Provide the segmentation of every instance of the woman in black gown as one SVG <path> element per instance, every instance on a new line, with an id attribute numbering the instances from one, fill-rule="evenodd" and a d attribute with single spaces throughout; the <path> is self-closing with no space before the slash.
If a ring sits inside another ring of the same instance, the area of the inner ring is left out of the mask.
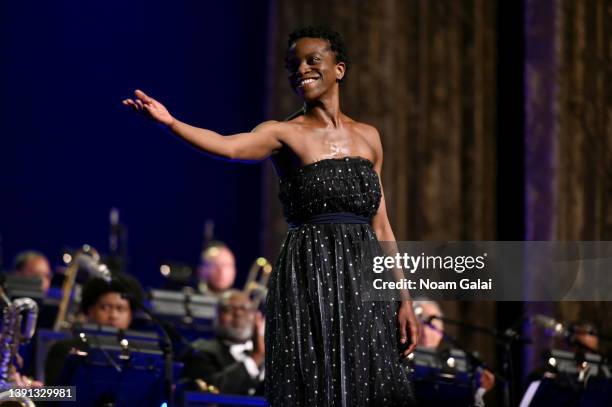
<path id="1" fill-rule="evenodd" d="M 345 46 L 339 34 L 326 28 L 308 27 L 290 34 L 286 60 L 291 88 L 305 101 L 303 111 L 294 118 L 282 122 L 270 121 L 260 124 L 252 132 L 225 136 L 181 122 L 173 117 L 162 104 L 137 89 L 134 100 L 126 99 L 123 103 L 167 126 L 172 132 L 205 152 L 231 160 L 258 161 L 271 158 L 280 177 L 280 198 L 290 227 L 269 283 L 265 339 L 266 359 L 266 394 L 271 406 L 404 406 L 413 404 L 412 390 L 400 357 L 410 353 L 417 342 L 417 325 L 410 300 L 395 302 L 363 301 L 359 283 L 362 273 L 372 273 L 364 256 L 364 243 L 395 240 L 387 215 L 380 177 L 383 158 L 380 136 L 374 127 L 355 121 L 341 112 L 339 104 L 340 84 L 348 68 Z M 400 344 L 409 345 L 400 355 Z"/>

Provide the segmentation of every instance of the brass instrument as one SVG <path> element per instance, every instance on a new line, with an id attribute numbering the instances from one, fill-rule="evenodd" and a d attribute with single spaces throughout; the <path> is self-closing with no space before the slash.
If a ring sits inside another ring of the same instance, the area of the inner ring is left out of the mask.
<path id="1" fill-rule="evenodd" d="M 67 253 L 63 255 L 64 261 L 68 264 L 62 288 L 62 296 L 54 326 L 54 331 L 59 331 L 70 326 L 72 321 L 68 316 L 68 311 L 72 299 L 77 273 L 79 268 L 83 268 L 93 275 L 104 279 L 110 282 L 110 273 L 108 269 L 105 265 L 100 263 L 100 256 L 97 250 L 86 244 L 81 249 L 72 255 Z"/>
<path id="2" fill-rule="evenodd" d="M 265 298 L 267 294 L 267 285 L 272 269 L 272 265 L 264 257 L 258 257 L 252 265 L 249 271 L 248 277 L 243 290 L 251 299 L 255 308 L 258 308 L 260 304 Z"/>
<path id="3" fill-rule="evenodd" d="M 26 397 L 12 397 L 9 390 L 11 386 L 10 377 L 15 370 L 15 362 L 18 355 L 18 350 L 20 345 L 30 340 L 35 333 L 38 314 L 38 306 L 36 302 L 30 298 L 23 297 L 15 299 L 11 302 L 0 287 L 0 296 L 5 305 L 3 312 L 3 322 L 2 329 L 0 333 L 0 405 L 7 405 L 10 403 L 25 407 L 34 407 L 35 405 L 32 400 Z"/>
<path id="4" fill-rule="evenodd" d="M 220 393 L 219 389 L 215 386 L 209 384 L 200 378 L 195 378 L 195 383 L 199 391 L 213 393 L 217 394 Z"/>

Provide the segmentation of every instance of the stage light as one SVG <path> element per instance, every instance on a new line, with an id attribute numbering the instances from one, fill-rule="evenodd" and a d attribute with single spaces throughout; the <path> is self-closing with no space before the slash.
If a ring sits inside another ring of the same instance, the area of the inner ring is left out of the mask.
<path id="1" fill-rule="evenodd" d="M 169 275 L 171 270 L 169 266 L 164 264 L 165 265 L 161 265 L 160 270 L 160 271 L 163 276 L 167 276 Z"/>
<path id="2" fill-rule="evenodd" d="M 446 361 L 447 365 L 451 368 L 454 368 L 456 363 L 455 358 L 451 357 L 449 357 Z"/>

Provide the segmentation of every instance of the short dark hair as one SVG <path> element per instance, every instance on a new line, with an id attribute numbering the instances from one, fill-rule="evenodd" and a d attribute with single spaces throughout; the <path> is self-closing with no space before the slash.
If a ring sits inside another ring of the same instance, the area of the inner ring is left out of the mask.
<path id="1" fill-rule="evenodd" d="M 120 274 L 118 273 L 113 275 L 112 281 L 108 282 L 99 278 L 93 278 L 87 281 L 82 290 L 80 308 L 83 313 L 87 314 L 90 308 L 94 306 L 103 295 L 110 293 L 129 294 L 125 297 L 129 301 L 131 310 L 134 311 L 142 302 L 144 297 L 142 288 L 139 282 L 132 277 L 126 274 Z"/>
<path id="2" fill-rule="evenodd" d="M 34 250 L 28 250 L 19 253 L 16 257 L 14 261 L 14 271 L 22 271 L 25 267 L 27 263 L 31 260 L 35 258 L 42 258 L 46 259 L 46 256 L 42 253 L 38 251 Z"/>
<path id="3" fill-rule="evenodd" d="M 308 25 L 310 26 L 301 27 L 296 29 L 289 34 L 287 50 L 298 40 L 302 38 L 317 38 L 327 40 L 330 44 L 331 50 L 335 53 L 336 61 L 345 63 L 345 76 L 347 71 L 348 72 L 350 64 L 350 60 L 347 53 L 347 48 L 343 38 L 339 33 L 327 26 L 321 25 Z"/>

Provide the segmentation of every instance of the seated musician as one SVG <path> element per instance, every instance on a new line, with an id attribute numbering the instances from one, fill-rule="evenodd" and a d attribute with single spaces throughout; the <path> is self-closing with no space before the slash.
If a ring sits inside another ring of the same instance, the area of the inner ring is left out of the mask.
<path id="1" fill-rule="evenodd" d="M 430 323 L 433 327 L 425 323 L 420 324 L 419 346 L 432 349 L 439 349 L 443 340 L 444 322 L 438 319 L 433 319 Z M 495 383 L 495 376 L 489 369 L 484 369 L 480 372 L 479 381 L 479 387 L 475 394 L 475 406 L 484 405 L 483 398 L 484 394 L 493 388 Z M 414 309 L 421 308 L 420 318 L 424 321 L 428 321 L 431 316 L 435 316 L 444 317 L 439 304 L 435 301 L 425 299 L 412 301 Z"/>
<path id="2" fill-rule="evenodd" d="M 235 257 L 232 251 L 225 243 L 218 241 L 213 241 L 208 244 L 201 254 L 201 262 L 197 270 L 197 290 L 203 294 L 208 294 L 220 297 L 223 293 L 232 288 L 236 277 L 236 270 Z"/>
<path id="3" fill-rule="evenodd" d="M 184 360 L 183 377 L 198 384 L 202 390 L 202 380 L 208 385 L 213 385 L 222 393 L 241 394 L 248 395 L 261 394 L 264 376 L 263 366 L 265 351 L 263 333 L 263 317 L 257 312 L 248 296 L 243 292 L 235 290 L 229 290 L 222 295 L 219 302 L 217 318 L 215 322 L 215 338 L 210 340 L 197 340 L 192 344 L 193 350 Z"/>
<path id="4" fill-rule="evenodd" d="M 14 274 L 22 277 L 31 278 L 39 278 L 41 282 L 41 289 L 44 294 L 48 292 L 51 284 L 52 276 L 52 272 L 50 264 L 45 255 L 37 251 L 30 250 L 19 253 L 16 257 L 14 263 Z"/>
<path id="5" fill-rule="evenodd" d="M 132 322 L 133 313 L 136 307 L 135 300 L 123 298 L 123 294 L 130 294 L 130 298 L 135 298 L 139 301 L 142 297 L 142 291 L 138 282 L 130 276 L 122 275 L 120 284 L 115 278 L 110 283 L 98 278 L 94 278 L 88 281 L 83 288 L 80 309 L 87 322 L 124 330 L 129 328 Z M 55 343 L 48 352 L 45 367 L 45 385 L 57 385 L 65 360 L 74 348 L 78 346 L 80 342 L 75 339 L 66 339 Z"/>
<path id="6" fill-rule="evenodd" d="M 599 342 L 599 337 L 594 325 L 590 322 L 586 321 L 579 321 L 571 324 L 571 333 L 567 340 L 575 352 L 585 352 L 598 353 L 600 349 Z"/>
<path id="7" fill-rule="evenodd" d="M 556 343 L 554 347 L 562 350 L 566 350 L 577 355 L 576 366 L 580 369 L 582 368 L 580 355 L 587 352 L 597 354 L 600 350 L 599 338 L 594 325 L 588 321 L 579 321 L 569 325 L 569 331 L 567 336 L 563 336 L 560 342 Z M 546 378 L 555 378 L 558 372 L 556 366 L 546 362 L 545 364 L 538 366 L 532 371 L 527 376 L 526 384 Z"/>

